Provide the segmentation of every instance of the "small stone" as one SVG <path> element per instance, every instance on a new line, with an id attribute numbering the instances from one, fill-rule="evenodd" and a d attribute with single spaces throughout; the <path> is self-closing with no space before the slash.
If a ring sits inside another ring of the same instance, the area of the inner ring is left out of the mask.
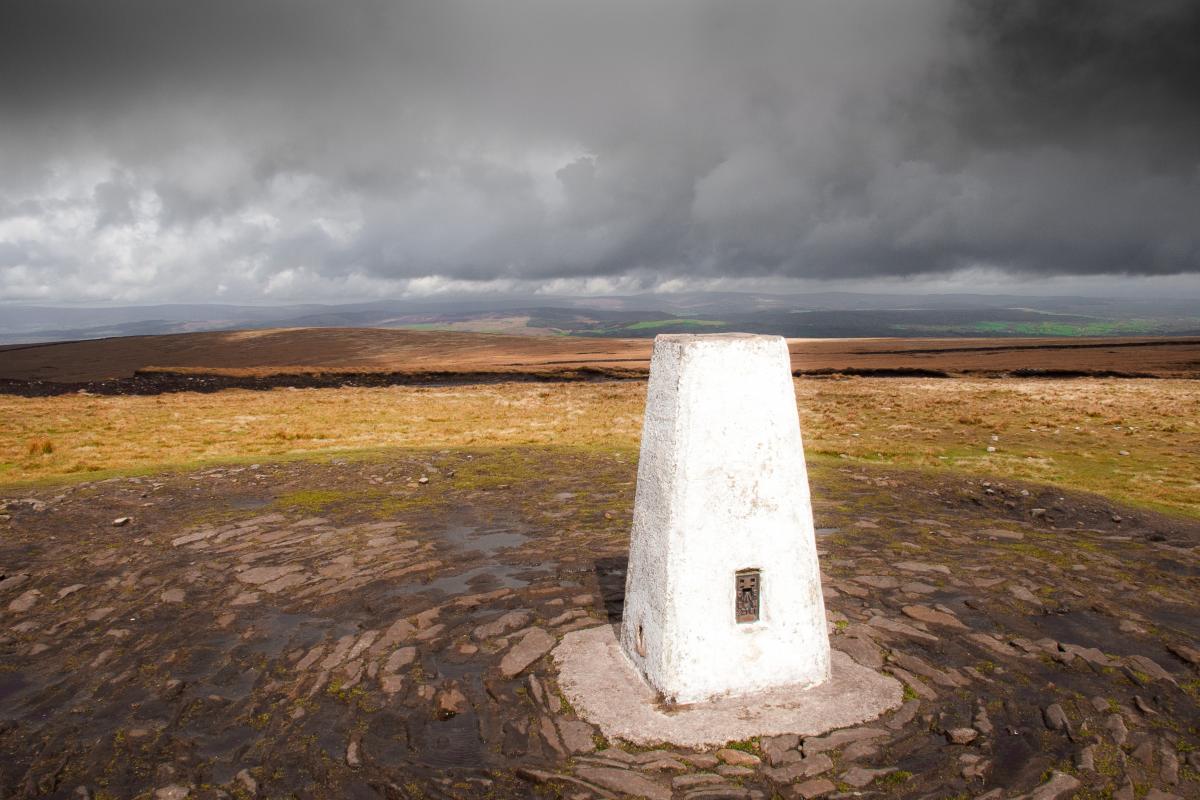
<path id="1" fill-rule="evenodd" d="M 905 702 L 886 724 L 889 729 L 895 731 L 899 730 L 905 726 L 914 719 L 920 704 L 919 700 L 914 699 Z"/>
<path id="2" fill-rule="evenodd" d="M 361 635 L 349 652 L 345 657 L 346 661 L 357 659 L 365 651 L 369 648 L 379 635 L 378 631 L 368 630 Z"/>
<path id="3" fill-rule="evenodd" d="M 1077 770 L 1095 772 L 1095 745 L 1087 745 L 1079 750 L 1075 755 L 1074 764 Z"/>
<path id="4" fill-rule="evenodd" d="M 855 766 L 841 776 L 841 781 L 855 788 L 862 788 L 868 785 L 878 778 L 896 771 L 895 768 L 869 769 L 862 767 Z"/>
<path id="5" fill-rule="evenodd" d="M 775 783 L 784 784 L 791 783 L 799 779 L 816 776 L 828 771 L 833 768 L 833 762 L 830 756 L 825 753 L 818 753 L 804 758 L 798 761 L 791 761 L 780 767 L 768 767 L 763 770 L 764 774 Z"/>
<path id="6" fill-rule="evenodd" d="M 1168 644 L 1167 649 L 1173 654 L 1182 660 L 1194 666 L 1200 666 L 1200 650 L 1181 644 Z"/>
<path id="7" fill-rule="evenodd" d="M 559 718 L 557 722 L 560 735 L 566 749 L 572 753 L 581 753 L 594 751 L 597 747 L 594 737 L 595 731 L 591 725 L 582 721 Z"/>
<path id="8" fill-rule="evenodd" d="M 1028 794 L 1023 796 L 1019 800 L 1055 800 L 1072 792 L 1080 786 L 1080 781 L 1072 776 L 1059 771 L 1053 771 L 1049 779 Z"/>
<path id="9" fill-rule="evenodd" d="M 386 675 L 381 679 L 380 684 L 381 688 L 385 693 L 390 695 L 399 692 L 403 687 L 405 680 L 403 676 L 397 675 Z"/>
<path id="10" fill-rule="evenodd" d="M 468 705 L 467 697 L 456 687 L 452 685 L 439 692 L 436 698 L 437 712 L 440 719 L 448 719 L 464 711 Z"/>
<path id="11" fill-rule="evenodd" d="M 185 598 L 185 594 L 183 590 L 178 588 L 172 588 L 161 593 L 160 598 L 163 602 L 170 603 L 179 603 L 183 602 Z"/>
<path id="12" fill-rule="evenodd" d="M 762 763 L 759 757 L 747 752 L 730 748 L 724 748 L 716 751 L 716 755 L 719 759 L 727 764 L 746 767 L 756 767 Z"/>
<path id="13" fill-rule="evenodd" d="M 878 754 L 879 748 L 875 745 L 868 742 L 863 742 L 859 741 L 851 744 L 842 751 L 842 759 L 847 762 L 870 758 Z"/>
<path id="14" fill-rule="evenodd" d="M 983 779 L 993 763 L 989 760 L 975 754 L 963 754 L 960 758 L 960 763 L 964 765 L 960 773 L 964 779 L 970 780 Z"/>
<path id="15" fill-rule="evenodd" d="M 793 787 L 793 792 L 796 797 L 803 798 L 803 800 L 811 800 L 833 792 L 836 788 L 835 784 L 828 779 L 818 778 L 806 781 Z"/>
<path id="16" fill-rule="evenodd" d="M 1165 740 L 1160 743 L 1159 751 L 1160 759 L 1160 780 L 1163 784 L 1170 785 L 1176 785 L 1179 781 L 1179 760 L 1174 748 Z"/>
<path id="17" fill-rule="evenodd" d="M 1043 719 L 1044 723 L 1048 729 L 1056 731 L 1064 731 L 1070 734 L 1070 724 L 1064 710 L 1060 704 L 1054 703 L 1043 709 Z"/>
<path id="18" fill-rule="evenodd" d="M 23 593 L 9 603 L 7 610 L 17 612 L 25 612 L 32 608 L 37 602 L 43 593 L 36 589 L 32 589 Z"/>
<path id="19" fill-rule="evenodd" d="M 878 589 L 895 589 L 899 587 L 900 583 L 895 577 L 887 576 L 865 575 L 853 578 L 857 582 Z"/>
<path id="20" fill-rule="evenodd" d="M 119 517 L 115 519 L 111 523 L 113 527 L 122 527 L 128 525 L 131 521 L 131 517 L 125 516 L 123 517 Z"/>
<path id="21" fill-rule="evenodd" d="M 258 788 L 258 782 L 247 769 L 243 769 L 236 774 L 235 778 L 239 785 L 247 792 L 252 795 L 257 794 Z"/>
<path id="22" fill-rule="evenodd" d="M 85 584 L 75 584 L 61 589 L 57 594 L 57 599 L 61 600 L 70 595 L 86 587 Z"/>
<path id="23" fill-rule="evenodd" d="M 242 582 L 256 585 L 265 584 L 276 581 L 284 576 L 302 570 L 301 566 L 294 564 L 271 567 L 267 566 L 251 568 L 236 574 L 236 578 Z"/>
<path id="24" fill-rule="evenodd" d="M 977 738 L 979 734 L 974 728 L 961 727 L 951 729 L 946 731 L 946 737 L 950 743 L 960 745 L 966 745 L 972 743 Z"/>
<path id="25" fill-rule="evenodd" d="M 867 624 L 873 627 L 914 638 L 922 641 L 933 642 L 939 641 L 937 636 L 918 629 L 912 626 L 896 620 L 876 615 L 871 617 Z"/>
<path id="26" fill-rule="evenodd" d="M 763 737 L 760 742 L 760 747 L 763 752 L 767 762 L 773 767 L 785 763 L 785 758 L 790 754 L 794 754 L 797 760 L 801 756 L 796 749 L 800 741 L 800 737 L 794 734 L 786 734 L 777 736 Z"/>
<path id="27" fill-rule="evenodd" d="M 157 789 L 154 793 L 155 800 L 184 800 L 189 797 L 191 792 L 190 788 L 176 784 L 173 784 Z"/>
<path id="28" fill-rule="evenodd" d="M 359 768 L 362 763 L 359 742 L 357 738 L 352 738 L 348 745 L 345 758 L 347 765 L 353 768 Z"/>
<path id="29" fill-rule="evenodd" d="M 378 645 L 381 650 L 391 647 L 412 637 L 416 631 L 415 627 L 405 619 L 402 618 L 393 623 L 385 632 Z"/>
<path id="30" fill-rule="evenodd" d="M 721 776 L 709 773 L 700 773 L 698 774 L 681 775 L 672 779 L 672 787 L 677 790 L 685 790 L 701 786 L 726 785 L 727 781 Z"/>
<path id="31" fill-rule="evenodd" d="M 958 618 L 950 614 L 935 610 L 923 605 L 908 605 L 901 609 L 905 615 L 922 622 L 963 629 L 968 629 Z"/>
<path id="32" fill-rule="evenodd" d="M 1176 679 L 1160 665 L 1153 660 L 1143 655 L 1138 655 L 1126 656 L 1125 661 L 1136 670 L 1149 675 L 1154 679 L 1167 681 L 1171 683 L 1177 683 Z"/>
<path id="33" fill-rule="evenodd" d="M 1148 736 L 1141 734 L 1144 737 L 1131 753 L 1131 757 L 1145 766 L 1149 767 L 1153 765 L 1155 750 L 1153 740 Z"/>
<path id="34" fill-rule="evenodd" d="M 1034 605 L 1042 605 L 1042 601 L 1024 586 L 1016 585 L 1009 585 L 1008 590 L 1015 598 Z"/>
<path id="35" fill-rule="evenodd" d="M 800 764 L 802 771 L 802 776 L 807 777 L 816 776 L 833 768 L 833 762 L 831 757 L 825 753 L 819 753 L 806 756 Z"/>
<path id="36" fill-rule="evenodd" d="M 1105 728 L 1113 740 L 1115 744 L 1122 745 L 1126 742 L 1129 732 L 1124 720 L 1120 714 L 1109 714 L 1105 722 Z"/>
<path id="37" fill-rule="evenodd" d="M 629 796 L 646 798 L 646 800 L 671 800 L 671 790 L 664 786 L 651 780 L 640 774 L 629 770 L 609 767 L 587 767 L 578 767 L 575 772 L 580 778 L 607 789 Z"/>
<path id="38" fill-rule="evenodd" d="M 868 639 L 856 637 L 839 636 L 832 639 L 830 646 L 845 653 L 860 664 L 872 669 L 879 669 L 884 665 L 883 657 L 878 647 Z"/>
<path id="39" fill-rule="evenodd" d="M 837 749 L 856 741 L 865 741 L 888 736 L 888 731 L 876 728 L 853 728 L 833 732 L 821 737 L 810 737 L 803 742 L 803 751 L 806 757 L 829 750 Z"/>
<path id="40" fill-rule="evenodd" d="M 972 726 L 983 735 L 987 736 L 992 734 L 994 727 L 988 715 L 985 707 L 981 705 L 978 709 L 972 721 Z"/>
<path id="41" fill-rule="evenodd" d="M 555 638 L 542 628 L 534 627 L 502 658 L 500 665 L 501 673 L 507 678 L 515 677 L 548 652 L 555 643 Z"/>
<path id="42" fill-rule="evenodd" d="M 472 637 L 478 641 L 482 641 L 500 636 L 511 631 L 525 627 L 532 619 L 532 613 L 526 610 L 515 610 L 504 614 L 491 622 L 476 627 L 472 633 Z"/>
<path id="43" fill-rule="evenodd" d="M 384 674 L 392 674 L 397 672 L 404 667 L 410 665 L 415 660 L 417 651 L 415 647 L 409 646 L 396 649 L 384 663 L 383 670 Z"/>
<path id="44" fill-rule="evenodd" d="M 1032 518 L 1037 519 L 1044 518 L 1048 511 L 1044 508 L 1032 508 L 1030 513 Z"/>
<path id="45" fill-rule="evenodd" d="M 21 573 L 8 576 L 0 580 L 0 592 L 5 592 L 14 590 L 28 581 L 31 576 L 26 573 Z"/>
<path id="46" fill-rule="evenodd" d="M 552 627 L 556 627 L 586 616 L 588 615 L 585 610 L 576 608 L 568 610 L 549 620 L 547 624 Z"/>
<path id="47" fill-rule="evenodd" d="M 746 777 L 754 774 L 755 770 L 747 766 L 723 764 L 717 767 L 717 771 L 721 776 L 736 778 Z"/>

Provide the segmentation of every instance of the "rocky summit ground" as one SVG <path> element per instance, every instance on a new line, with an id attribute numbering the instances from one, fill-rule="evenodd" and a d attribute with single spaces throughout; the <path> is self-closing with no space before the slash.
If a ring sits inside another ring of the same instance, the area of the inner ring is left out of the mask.
<path id="1" fill-rule="evenodd" d="M 820 737 L 750 740 L 710 752 L 636 748 L 606 740 L 559 696 L 550 650 L 563 632 L 619 622 L 635 473 L 632 457 L 596 449 L 527 449 L 380 452 L 369 458 L 244 465 L 31 490 L 7 499 L 0 530 L 0 798 L 251 797 L 427 798 L 550 797 L 742 798 L 866 796 L 1200 798 L 1200 523 L 1113 505 L 1103 498 L 1037 486 L 825 460 L 814 465 L 812 478 L 832 643 L 862 663 L 895 675 L 907 686 L 904 706 L 875 721 Z"/>

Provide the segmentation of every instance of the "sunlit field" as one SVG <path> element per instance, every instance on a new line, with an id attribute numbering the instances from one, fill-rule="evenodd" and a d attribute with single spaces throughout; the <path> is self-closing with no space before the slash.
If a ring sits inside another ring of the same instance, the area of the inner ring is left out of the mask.
<path id="1" fill-rule="evenodd" d="M 202 463 L 292 458 L 337 451 L 360 452 L 382 448 L 475 447 L 544 445 L 636 451 L 646 384 L 626 383 L 501 384 L 439 388 L 411 388 L 245 391 L 128 397 L 74 395 L 34 399 L 0 396 L 0 481 L 10 492 L 16 485 L 193 466 Z M 1075 380 L 801 379 L 795 384 L 809 458 L 850 459 L 1032 480 L 1100 493 L 1136 504 L 1200 516 L 1200 398 L 1195 380 Z"/>

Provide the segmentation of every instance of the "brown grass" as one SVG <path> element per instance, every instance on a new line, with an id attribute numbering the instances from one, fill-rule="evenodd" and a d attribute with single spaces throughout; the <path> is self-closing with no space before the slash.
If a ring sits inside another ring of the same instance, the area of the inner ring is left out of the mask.
<path id="1" fill-rule="evenodd" d="M 0 347 L 0 378 L 65 382 L 83 382 L 128 377 L 141 370 L 260 376 L 279 373 L 348 372 L 523 372 L 586 367 L 629 368 L 645 374 L 653 340 L 509 335 L 458 332 L 347 328 L 299 328 L 132 337 L 76 342 Z M 1020 369 L 1127 372 L 1172 377 L 1200 377 L 1200 338 L 1152 339 L 848 339 L 790 340 L 794 370 L 844 370 L 919 369 L 961 374 L 1002 373 Z"/>
<path id="2" fill-rule="evenodd" d="M 645 383 L 595 384 L 504 384 L 445 388 L 413 388 L 245 391 L 136 397 L 65 396 L 33 400 L 0 395 L 0 485 L 119 471 L 147 472 L 167 466 L 231 460 L 259 460 L 388 447 L 481 447 L 527 444 L 634 450 L 639 440 Z M 1027 479 L 1098 492 L 1123 501 L 1200 516 L 1200 397 L 1194 381 L 1047 380 L 802 379 L 795 382 L 809 457 L 842 458 Z"/>

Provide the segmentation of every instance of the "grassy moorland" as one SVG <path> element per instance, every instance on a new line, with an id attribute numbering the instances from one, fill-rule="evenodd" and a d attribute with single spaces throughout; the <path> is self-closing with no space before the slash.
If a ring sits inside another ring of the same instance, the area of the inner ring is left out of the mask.
<path id="1" fill-rule="evenodd" d="M 579 384 L 502 384 L 437 388 L 412 388 L 245 391 L 107 397 L 78 395 L 30 399 L 0 395 L 0 487 L 98 477 L 111 473 L 139 473 L 211 462 L 299 458 L 335 452 L 369 452 L 382 448 L 554 446 L 637 451 L 645 386 L 644 382 Z M 813 459 L 847 459 L 1030 480 L 1095 492 L 1137 505 L 1200 516 L 1200 395 L 1193 380 L 1132 381 L 1115 379 L 1043 380 L 848 379 L 844 380 L 797 380 L 796 387 L 808 454 Z"/>

